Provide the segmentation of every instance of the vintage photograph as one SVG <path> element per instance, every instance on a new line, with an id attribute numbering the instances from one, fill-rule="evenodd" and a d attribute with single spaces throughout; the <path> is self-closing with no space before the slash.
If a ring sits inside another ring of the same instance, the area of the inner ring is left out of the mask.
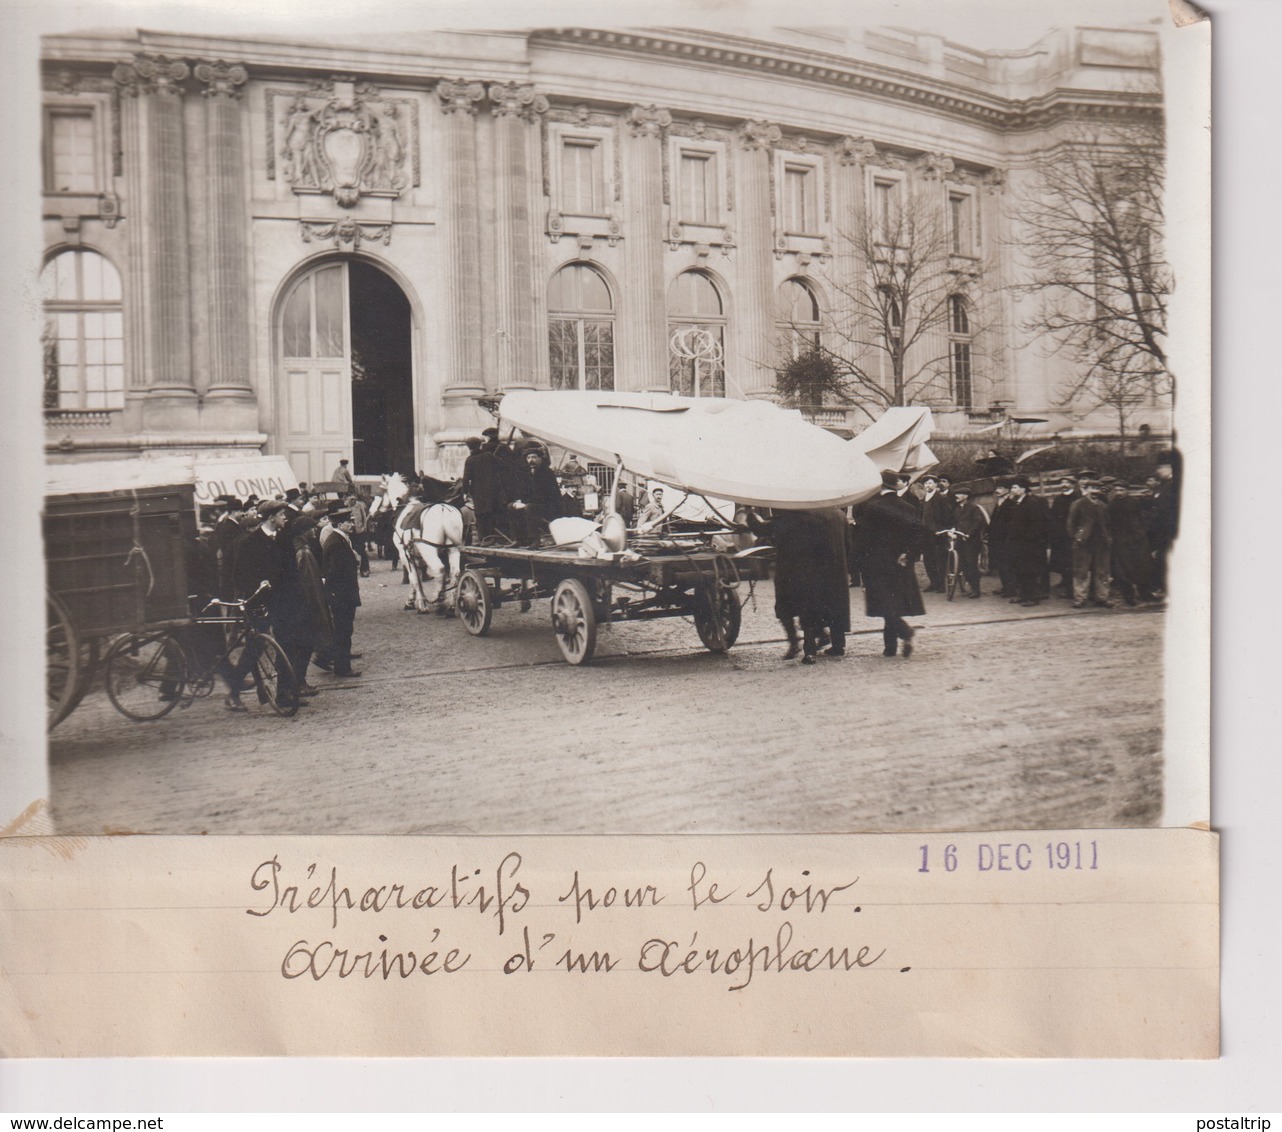
<path id="1" fill-rule="evenodd" d="M 1204 669 L 1207 640 L 1172 649 L 1172 617 L 1206 604 L 1210 578 L 1189 537 L 1185 462 L 1205 473 L 1209 369 L 1195 316 L 1176 334 L 1170 303 L 1208 284 L 1181 274 L 1178 238 L 1209 234 L 1209 204 L 1172 224 L 1171 192 L 1208 181 L 1207 168 L 1176 171 L 1172 83 L 1205 89 L 1208 74 L 1170 71 L 1168 3 L 1134 0 L 1101 8 L 1033 5 L 1003 20 L 950 4 L 910 27 L 889 7 L 861 6 L 857 20 L 700 21 L 642 28 L 636 20 L 312 33 L 301 19 L 292 33 L 88 25 L 40 39 L 38 152 L 43 250 L 31 266 L 43 375 L 48 822 L 55 833 L 330 834 L 856 833 L 1183 825 L 1209 756 L 1196 726 L 1175 751 L 1169 658 Z"/>

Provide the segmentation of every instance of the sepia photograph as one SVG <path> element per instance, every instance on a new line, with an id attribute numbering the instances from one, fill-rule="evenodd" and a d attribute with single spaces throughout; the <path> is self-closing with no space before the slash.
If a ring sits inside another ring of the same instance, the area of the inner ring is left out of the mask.
<path id="1" fill-rule="evenodd" d="M 33 795 L 42 831 L 63 834 L 795 834 L 1174 826 L 1206 820 L 1209 512 L 1209 161 L 1186 137 L 1205 123 L 1176 109 L 1209 105 L 1209 71 L 1171 65 L 1174 4 L 1128 3 L 1027 5 L 1005 15 L 943 4 L 915 24 L 890 4 L 811 14 L 698 12 L 658 27 L 627 19 L 425 22 L 258 30 L 230 17 L 137 26 L 87 19 L 39 38 L 37 129 L 24 156 L 39 192 L 40 246 L 28 271 L 41 405 L 6 429 L 42 438 L 47 804 Z"/>

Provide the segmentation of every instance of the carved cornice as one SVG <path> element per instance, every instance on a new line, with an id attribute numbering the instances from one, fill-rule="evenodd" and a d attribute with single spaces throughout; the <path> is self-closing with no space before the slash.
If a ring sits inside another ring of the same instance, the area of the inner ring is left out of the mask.
<path id="1" fill-rule="evenodd" d="M 113 69 L 113 77 L 123 96 L 134 97 L 145 94 L 156 94 L 169 97 L 181 97 L 183 93 L 182 83 L 188 77 L 190 70 L 187 64 L 180 60 L 173 60 L 164 55 L 152 56 L 137 54 L 132 63 L 120 63 Z"/>
<path id="2" fill-rule="evenodd" d="M 672 124 L 672 114 L 668 111 L 652 104 L 648 106 L 634 105 L 628 110 L 625 120 L 633 137 L 662 137 L 664 133 Z"/>
<path id="3" fill-rule="evenodd" d="M 762 121 L 746 121 L 739 127 L 737 134 L 741 147 L 746 150 L 768 149 L 780 143 L 782 139 L 782 132 L 779 126 Z"/>
<path id="4" fill-rule="evenodd" d="M 861 60 L 807 53 L 803 56 L 765 49 L 766 44 L 747 40 L 736 43 L 696 42 L 662 34 L 619 32 L 597 29 L 572 29 L 539 31 L 535 38 L 560 44 L 577 43 L 594 49 L 660 56 L 667 61 L 697 59 L 700 65 L 747 71 L 794 81 L 802 81 L 888 101 L 912 103 L 941 114 L 1004 129 L 1030 129 L 1067 117 L 1161 118 L 1161 94 L 1082 90 L 1061 87 L 1023 100 L 969 88 L 958 83 Z"/>
<path id="5" fill-rule="evenodd" d="M 473 115 L 477 113 L 478 105 L 485 96 L 485 88 L 481 82 L 460 80 L 442 80 L 435 89 L 442 105 L 442 109 L 445 114 L 463 113 Z"/>
<path id="6" fill-rule="evenodd" d="M 491 83 L 488 93 L 492 114 L 496 117 L 513 116 L 527 122 L 533 122 L 548 112 L 549 104 L 545 96 L 537 92 L 532 84 L 509 83 Z"/>
<path id="7" fill-rule="evenodd" d="M 221 60 L 211 62 L 199 62 L 194 68 L 194 75 L 197 80 L 205 85 L 201 93 L 205 98 L 225 97 L 232 100 L 239 100 L 243 94 L 238 88 L 248 80 L 248 71 L 242 65 L 230 65 Z"/>

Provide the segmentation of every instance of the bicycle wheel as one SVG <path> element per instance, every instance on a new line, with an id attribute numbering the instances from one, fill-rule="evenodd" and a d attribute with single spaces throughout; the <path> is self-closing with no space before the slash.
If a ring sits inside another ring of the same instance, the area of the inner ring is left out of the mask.
<path id="1" fill-rule="evenodd" d="M 950 548 L 947 554 L 946 565 L 945 590 L 947 600 L 952 601 L 958 586 L 960 574 L 960 567 L 959 554 L 955 546 Z"/>
<path id="2" fill-rule="evenodd" d="M 281 716 L 288 717 L 296 715 L 299 700 L 296 676 L 284 651 L 274 638 L 267 634 L 253 633 L 247 639 L 246 648 L 254 651 L 253 679 L 259 700 Z"/>
<path id="3" fill-rule="evenodd" d="M 124 636 L 115 642 L 108 653 L 105 664 L 105 680 L 108 697 L 119 712 L 134 721 L 154 721 L 169 713 L 181 700 L 186 678 L 187 665 L 185 652 L 176 638 L 167 632 Z"/>

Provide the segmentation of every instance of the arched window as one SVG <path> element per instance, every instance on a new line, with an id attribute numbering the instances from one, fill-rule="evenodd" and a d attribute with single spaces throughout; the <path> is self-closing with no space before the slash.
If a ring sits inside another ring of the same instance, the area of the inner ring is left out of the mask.
<path id="1" fill-rule="evenodd" d="M 671 391 L 684 396 L 725 396 L 724 341 L 725 319 L 722 299 L 715 285 L 707 275 L 698 271 L 686 271 L 673 281 L 668 294 L 668 317 Z"/>
<path id="2" fill-rule="evenodd" d="M 777 298 L 777 319 L 784 347 L 785 358 L 796 358 L 820 346 L 821 322 L 820 306 L 814 292 L 806 282 L 795 278 L 785 280 L 779 290 Z"/>
<path id="3" fill-rule="evenodd" d="M 87 249 L 71 249 L 58 253 L 44 268 L 41 278 L 45 319 L 43 336 L 44 354 L 44 408 L 48 410 L 104 410 L 124 407 L 124 372 L 121 276 L 104 256 Z"/>
<path id="4" fill-rule="evenodd" d="M 960 295 L 951 295 L 949 301 L 950 370 L 952 400 L 959 408 L 970 409 L 973 403 L 972 359 L 972 336 L 970 315 L 966 299 Z"/>
<path id="5" fill-rule="evenodd" d="M 584 264 L 570 264 L 560 269 L 550 280 L 548 292 L 550 372 L 552 389 L 614 390 L 615 385 L 614 360 L 614 315 L 612 298 L 606 280 L 595 268 Z"/>

